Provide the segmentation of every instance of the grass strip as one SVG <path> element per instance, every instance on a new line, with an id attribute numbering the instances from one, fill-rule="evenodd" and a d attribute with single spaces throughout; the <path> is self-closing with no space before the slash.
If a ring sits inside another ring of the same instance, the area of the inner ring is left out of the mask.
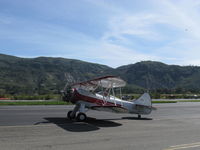
<path id="1" fill-rule="evenodd" d="M 30 101 L 29 103 L 29 101 L 25 102 L 21 102 L 17 101 L 18 102 L 0 102 L 0 106 L 5 105 L 68 105 L 72 103 L 61 101 L 35 101 L 37 102 L 33 101 L 35 102 Z"/>
<path id="2" fill-rule="evenodd" d="M 180 100 L 177 102 L 200 102 L 200 100 Z"/>
<path id="3" fill-rule="evenodd" d="M 62 101 L 33 101 L 19 102 L 21 101 L 13 102 L 2 102 L 1 100 L 0 105 L 0 106 L 9 105 L 71 105 L 71 103 Z M 180 100 L 178 101 L 152 101 L 152 103 L 170 103 L 185 102 L 200 102 L 200 100 Z"/>
<path id="4" fill-rule="evenodd" d="M 152 101 L 152 103 L 171 103 L 184 102 L 200 102 L 200 100 L 178 100 L 176 101 Z"/>
<path id="5" fill-rule="evenodd" d="M 152 101 L 152 103 L 177 103 L 177 101 Z"/>

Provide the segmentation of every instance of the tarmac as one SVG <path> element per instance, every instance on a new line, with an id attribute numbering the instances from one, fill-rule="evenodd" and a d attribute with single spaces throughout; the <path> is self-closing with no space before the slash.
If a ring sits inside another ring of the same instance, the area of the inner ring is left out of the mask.
<path id="1" fill-rule="evenodd" d="M 100 150 L 104 149 L 113 150 L 182 150 L 180 149 L 189 150 L 200 150 L 200 103 L 196 102 L 187 102 L 183 103 L 159 104 L 153 105 L 158 108 L 155 112 L 154 110 L 151 115 L 144 116 L 139 120 L 136 115 L 128 114 L 117 114 L 95 111 L 87 111 L 88 121 L 82 122 L 71 121 L 66 118 L 67 112 L 74 107 L 72 106 L 0 106 L 0 150 L 70 150 Z"/>

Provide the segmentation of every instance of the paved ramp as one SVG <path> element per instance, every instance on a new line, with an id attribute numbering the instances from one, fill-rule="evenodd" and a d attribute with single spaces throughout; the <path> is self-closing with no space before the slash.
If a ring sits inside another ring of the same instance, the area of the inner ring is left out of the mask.
<path id="1" fill-rule="evenodd" d="M 200 150 L 200 103 L 176 103 L 174 104 L 158 104 L 154 105 L 159 109 L 153 112 L 152 114 L 141 119 L 137 119 L 136 115 L 116 114 L 108 113 L 104 112 L 90 111 L 87 114 L 89 117 L 88 121 L 84 123 L 71 121 L 66 118 L 67 111 L 73 107 L 71 106 L 0 106 L 0 145 L 2 150 L 16 150 L 38 149 L 47 150 L 51 149 L 62 150 L 81 150 L 85 149 L 90 150 L 100 150 L 104 149 L 117 150 L 127 149 L 134 150 L 174 150 L 179 149 Z"/>

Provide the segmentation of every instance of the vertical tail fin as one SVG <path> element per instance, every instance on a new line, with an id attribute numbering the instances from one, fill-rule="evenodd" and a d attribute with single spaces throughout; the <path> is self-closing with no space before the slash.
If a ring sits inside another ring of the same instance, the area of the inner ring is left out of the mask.
<path id="1" fill-rule="evenodd" d="M 149 94 L 148 93 L 144 93 L 143 95 L 133 102 L 136 104 L 146 106 L 150 106 L 151 108 L 152 105 L 151 98 Z"/>

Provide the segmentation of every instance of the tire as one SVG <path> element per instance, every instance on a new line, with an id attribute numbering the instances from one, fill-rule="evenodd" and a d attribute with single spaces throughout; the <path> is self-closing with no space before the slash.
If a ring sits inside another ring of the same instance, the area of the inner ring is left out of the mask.
<path id="1" fill-rule="evenodd" d="M 82 113 L 79 113 L 77 116 L 77 121 L 84 122 L 82 121 L 86 121 L 87 117 L 86 114 Z"/>
<path id="2" fill-rule="evenodd" d="M 139 113 L 138 115 L 138 119 L 141 119 L 141 115 Z"/>
<path id="3" fill-rule="evenodd" d="M 75 118 L 77 116 L 74 115 L 73 117 L 72 114 L 73 111 L 69 111 L 67 114 L 67 118 L 71 120 Z"/>

